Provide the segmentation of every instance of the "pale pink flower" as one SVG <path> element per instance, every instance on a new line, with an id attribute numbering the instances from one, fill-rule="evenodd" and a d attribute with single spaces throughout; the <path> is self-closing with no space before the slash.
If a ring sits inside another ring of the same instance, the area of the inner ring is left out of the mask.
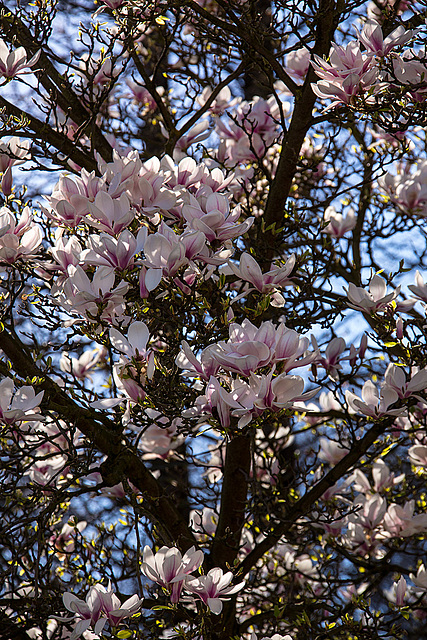
<path id="1" fill-rule="evenodd" d="M 122 280 L 118 286 L 114 287 L 115 277 L 113 268 L 102 266 L 97 268 L 91 281 L 80 266 L 69 265 L 67 271 L 68 276 L 65 280 L 62 291 L 58 297 L 59 304 L 68 311 L 80 314 L 90 322 L 94 322 L 99 314 L 103 319 L 112 321 L 124 311 L 124 295 L 130 286 Z"/>
<path id="2" fill-rule="evenodd" d="M 427 514 L 423 513 L 414 515 L 415 503 L 412 499 L 403 506 L 394 503 L 389 506 L 385 515 L 383 525 L 384 531 L 382 536 L 386 538 L 395 537 L 409 537 L 416 534 L 425 533 L 427 530 Z"/>
<path id="3" fill-rule="evenodd" d="M 149 340 L 149 332 L 148 328 L 144 322 L 138 321 L 130 324 L 128 330 L 128 337 L 126 338 L 115 328 L 110 329 L 110 337 L 111 343 L 115 350 L 122 354 L 119 363 L 114 366 L 114 376 L 119 388 L 125 392 L 134 402 L 138 402 L 145 397 L 144 385 L 147 377 L 151 379 L 154 373 L 154 351 L 147 349 L 147 344 Z"/>
<path id="4" fill-rule="evenodd" d="M 408 453 L 411 463 L 417 466 L 423 467 L 427 467 L 427 446 L 419 444 L 413 446 L 409 448 Z"/>
<path id="5" fill-rule="evenodd" d="M 85 601 L 81 600 L 71 593 L 67 592 L 63 594 L 63 601 L 66 608 L 74 614 L 77 623 L 69 640 L 75 640 L 91 627 L 95 634 L 101 633 L 107 621 L 114 627 L 118 625 L 124 618 L 132 616 L 141 608 L 142 601 L 136 594 L 130 598 L 122 605 L 117 597 L 113 592 L 109 582 L 108 590 L 99 583 L 91 587 Z"/>
<path id="6" fill-rule="evenodd" d="M 208 112 L 216 116 L 223 115 L 224 112 L 237 104 L 237 98 L 232 99 L 231 91 L 227 85 L 221 89 L 209 107 Z M 197 102 L 203 107 L 212 94 L 212 89 L 209 87 L 205 87 L 200 97 L 197 97 Z"/>
<path id="7" fill-rule="evenodd" d="M 127 195 L 123 194 L 114 200 L 107 191 L 99 191 L 96 196 L 94 202 L 89 202 L 88 206 L 90 213 L 86 218 L 87 222 L 91 225 L 111 235 L 118 234 L 131 223 L 135 216 L 136 211 L 132 209 Z"/>
<path id="8" fill-rule="evenodd" d="M 389 307 L 390 303 L 396 299 L 400 292 L 400 285 L 389 294 L 386 293 L 387 289 L 386 281 L 378 275 L 374 275 L 369 284 L 369 291 L 362 287 L 357 287 L 352 283 L 350 283 L 347 292 L 347 296 L 349 300 L 349 306 L 354 309 L 360 310 L 367 313 L 374 313 L 386 311 Z"/>
<path id="9" fill-rule="evenodd" d="M 21 386 L 14 394 L 14 382 L 9 378 L 4 378 L 0 383 L 0 423 L 8 425 L 15 424 L 24 421 L 40 420 L 43 419 L 39 412 L 39 406 L 44 394 L 44 390 L 36 395 L 32 386 Z"/>
<path id="10" fill-rule="evenodd" d="M 292 51 L 286 56 L 286 70 L 290 76 L 299 80 L 304 80 L 309 68 L 310 64 L 310 52 L 307 48 L 303 47 L 303 48 Z"/>
<path id="11" fill-rule="evenodd" d="M 139 232 L 136 238 L 129 230 L 125 229 L 119 234 L 117 238 L 103 232 L 99 235 L 92 235 L 88 237 L 87 244 L 89 248 L 82 251 L 80 258 L 82 264 L 110 266 L 120 271 L 133 267 L 134 261 L 134 256 L 141 251 L 146 238 L 146 229 L 144 226 Z"/>
<path id="12" fill-rule="evenodd" d="M 190 196 L 190 202 L 183 205 L 182 213 L 190 228 L 202 232 L 210 243 L 217 240 L 223 242 L 227 240 L 234 239 L 243 234 L 251 227 L 254 220 L 254 217 L 249 217 L 242 223 L 237 222 L 241 215 L 240 205 L 237 205 L 231 212 L 228 198 L 224 195 L 214 192 L 208 196 L 205 203 L 201 204 L 194 196 Z"/>
<path id="13" fill-rule="evenodd" d="M 213 352 L 216 345 L 209 346 L 202 350 L 198 359 L 195 355 L 188 344 L 185 340 L 182 343 L 180 352 L 176 358 L 175 363 L 177 366 L 184 370 L 183 375 L 190 377 L 199 377 L 204 380 L 208 381 L 210 377 L 216 375 L 221 364 L 216 360 Z"/>
<path id="14" fill-rule="evenodd" d="M 382 387 L 381 394 L 370 379 L 363 386 L 361 394 L 363 399 L 361 399 L 350 391 L 346 391 L 345 396 L 349 407 L 356 413 L 361 413 L 373 418 L 379 418 L 387 415 L 396 416 L 402 415 L 407 412 L 405 407 L 393 409 L 388 409 L 392 405 L 400 398 L 395 390 L 388 387 Z"/>
<path id="15" fill-rule="evenodd" d="M 0 208 L 0 263 L 13 264 L 19 259 L 27 260 L 33 257 L 35 252 L 41 244 L 42 240 L 42 235 L 41 228 L 37 225 L 33 223 L 33 216 L 29 207 L 25 207 L 18 221 L 14 214 L 6 207 Z"/>
<path id="16" fill-rule="evenodd" d="M 214 614 L 220 614 L 223 607 L 222 601 L 229 600 L 228 596 L 235 594 L 243 588 L 245 583 L 242 582 L 234 586 L 229 586 L 233 578 L 232 572 L 223 573 L 222 569 L 218 568 L 214 568 L 209 571 L 207 575 L 203 575 L 197 578 L 187 578 L 185 584 L 186 589 L 200 598 Z"/>
<path id="17" fill-rule="evenodd" d="M 405 43 L 414 37 L 418 30 L 406 30 L 402 24 L 384 39 L 381 26 L 375 21 L 369 19 L 364 26 L 362 32 L 356 31 L 359 40 L 365 47 L 368 52 L 375 56 L 383 57 L 389 54 L 392 49 Z"/>
<path id="18" fill-rule="evenodd" d="M 408 379 L 407 375 L 402 367 L 393 364 L 389 364 L 385 373 L 383 385 L 393 389 L 397 394 L 399 398 L 404 399 L 415 395 L 416 391 L 424 391 L 427 387 L 427 369 L 420 370 Z"/>
<path id="19" fill-rule="evenodd" d="M 323 220 L 328 221 L 328 225 L 321 231 L 327 234 L 334 238 L 339 239 L 343 237 L 347 231 L 354 229 L 356 222 L 356 216 L 354 211 L 350 209 L 345 217 L 340 213 L 337 212 L 333 206 L 329 206 L 325 211 Z"/>
<path id="20" fill-rule="evenodd" d="M 287 260 L 284 266 L 271 268 L 268 272 L 263 274 L 259 265 L 253 257 L 245 251 L 240 258 L 240 262 L 238 268 L 233 262 L 229 262 L 229 266 L 237 277 L 251 283 L 256 290 L 263 294 L 273 294 L 273 299 L 278 289 L 292 284 L 292 280 L 289 276 L 294 268 L 296 259 L 295 255 L 291 255 Z M 280 300 L 276 298 L 272 302 L 272 306 L 281 306 Z M 284 299 L 280 296 L 283 305 Z M 252 288 L 245 292 L 246 295 Z"/>
<path id="21" fill-rule="evenodd" d="M 402 575 L 399 580 L 392 585 L 391 589 L 383 590 L 388 600 L 393 603 L 398 607 L 402 607 L 406 605 L 410 594 L 407 585 L 406 581 Z"/>
<path id="22" fill-rule="evenodd" d="M 240 381 L 233 381 L 231 393 L 226 390 L 215 377 L 211 376 L 205 390 L 205 394 L 197 398 L 194 407 L 183 411 L 183 417 L 188 418 L 194 418 L 198 417 L 202 418 L 207 415 L 215 415 L 224 429 L 229 428 L 231 421 L 231 415 L 239 417 L 238 427 L 244 427 L 251 419 L 251 410 L 253 409 L 254 395 L 249 385 Z"/>
<path id="23" fill-rule="evenodd" d="M 36 54 L 27 62 L 27 52 L 22 46 L 12 51 L 10 50 L 5 42 L 0 38 L 0 76 L 7 78 L 12 78 L 27 73 L 31 73 L 33 72 L 29 69 L 34 66 L 38 60 L 41 53 L 40 51 Z"/>
<path id="24" fill-rule="evenodd" d="M 424 281 L 423 277 L 422 277 L 420 272 L 417 269 L 415 277 L 415 285 L 408 285 L 408 287 L 416 297 L 423 301 L 427 303 L 427 286 Z"/>
<path id="25" fill-rule="evenodd" d="M 318 458 L 327 462 L 332 465 L 335 465 L 348 454 L 350 450 L 348 447 L 344 447 L 341 443 L 326 437 L 320 437 L 319 441 L 320 445 L 320 449 L 318 454 Z"/>
<path id="26" fill-rule="evenodd" d="M 6 141 L 0 142 L 0 172 L 4 172 L 8 169 L 15 165 L 21 164 L 31 157 L 29 153 L 30 145 L 30 141 L 15 136 Z"/>
<path id="27" fill-rule="evenodd" d="M 253 401 L 256 408 L 261 412 L 266 409 L 270 409 L 274 411 L 279 411 L 286 408 L 297 408 L 297 402 L 304 401 L 312 398 L 318 392 L 318 388 L 304 393 L 304 380 L 298 376 L 287 375 L 285 372 L 273 378 L 273 371 L 266 375 L 258 376 L 252 373 L 250 379 L 250 387 L 254 397 Z"/>
<path id="28" fill-rule="evenodd" d="M 143 555 L 142 572 L 151 580 L 160 585 L 170 593 L 172 603 L 175 604 L 179 602 L 183 586 L 186 579 L 189 574 L 199 568 L 203 561 L 203 552 L 192 547 L 182 556 L 180 551 L 175 547 L 169 548 L 165 546 L 161 547 L 155 555 L 148 545 L 144 547 Z"/>
<path id="29" fill-rule="evenodd" d="M 70 356 L 68 352 L 64 351 L 61 356 L 60 363 L 60 370 L 66 373 L 69 373 L 78 379 L 83 380 L 87 379 L 91 380 L 90 373 L 103 358 L 105 358 L 106 352 L 105 348 L 98 348 L 91 350 L 87 350 L 78 358 Z"/>
<path id="30" fill-rule="evenodd" d="M 415 585 L 415 590 L 414 588 L 415 593 L 420 594 L 427 592 L 427 571 L 425 565 L 421 564 L 418 569 L 417 576 L 411 573 L 409 577 Z"/>

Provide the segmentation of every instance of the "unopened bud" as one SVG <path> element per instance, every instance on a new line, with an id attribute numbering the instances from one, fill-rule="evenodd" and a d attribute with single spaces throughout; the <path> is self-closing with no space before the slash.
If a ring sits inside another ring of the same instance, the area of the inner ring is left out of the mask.
<path id="1" fill-rule="evenodd" d="M 1 183 L 1 189 L 3 193 L 6 197 L 11 195 L 12 191 L 12 186 L 13 182 L 12 171 L 10 167 L 4 172 Z"/>

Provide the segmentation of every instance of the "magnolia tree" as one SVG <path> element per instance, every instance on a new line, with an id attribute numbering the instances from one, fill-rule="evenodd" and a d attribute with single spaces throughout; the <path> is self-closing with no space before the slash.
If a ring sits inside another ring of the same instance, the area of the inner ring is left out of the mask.
<path id="1" fill-rule="evenodd" d="M 102 0 L 96 5 L 44 1 L 0 4 L 0 114 L 3 137 L 0 146 L 0 393 L 1 473 L 0 636 L 9 640 L 101 639 L 264 640 L 424 638 L 427 613 L 427 346 L 426 342 L 427 196 L 427 67 L 425 3 L 396 1 L 289 0 Z"/>

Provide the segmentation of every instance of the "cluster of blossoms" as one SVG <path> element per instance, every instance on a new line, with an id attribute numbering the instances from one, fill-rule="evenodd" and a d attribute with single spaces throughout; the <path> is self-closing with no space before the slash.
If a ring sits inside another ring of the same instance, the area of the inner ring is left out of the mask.
<path id="1" fill-rule="evenodd" d="M 96 584 L 90 588 L 85 602 L 68 592 L 63 595 L 63 599 L 66 609 L 74 614 L 73 618 L 63 619 L 69 621 L 77 621 L 74 630 L 70 636 L 70 640 L 75 640 L 91 629 L 98 638 L 107 623 L 114 629 L 126 618 L 129 618 L 140 611 L 143 601 L 136 595 L 129 598 L 122 604 L 112 589 L 110 583 L 107 589 L 100 584 Z"/>
<path id="2" fill-rule="evenodd" d="M 317 393 L 317 389 L 304 393 L 305 382 L 301 377 L 287 374 L 292 370 L 312 363 L 316 357 L 316 353 L 307 351 L 309 341 L 282 324 L 277 327 L 271 322 L 265 322 L 258 328 L 246 319 L 241 325 L 234 323 L 230 325 L 228 342 L 222 341 L 203 350 L 198 360 L 186 341 L 175 363 L 184 370 L 185 375 L 199 378 L 207 381 L 205 393 L 197 399 L 195 407 L 184 412 L 184 417 L 197 417 L 202 421 L 207 416 L 217 414 L 224 430 L 230 427 L 232 417 L 238 418 L 238 428 L 244 427 L 255 417 L 260 416 L 266 410 L 277 411 L 294 406 L 296 402 L 311 398 Z M 268 373 L 256 374 L 256 371 L 269 369 Z M 231 374 L 236 374 L 240 377 L 233 378 Z M 223 382 L 229 390 L 220 383 Z M 241 378 L 248 378 L 247 382 Z"/>
<path id="3" fill-rule="evenodd" d="M 426 68 L 422 54 L 418 55 L 414 50 L 406 50 L 401 57 L 394 50 L 412 39 L 417 32 L 413 30 L 405 30 L 402 25 L 385 38 L 381 27 L 374 19 L 366 23 L 360 33 L 356 28 L 357 39 L 344 46 L 333 43 L 329 56 L 329 62 L 315 55 L 311 64 L 320 80 L 312 86 L 314 92 L 322 99 L 332 99 L 332 103 L 327 107 L 330 109 L 342 104 L 346 105 L 353 104 L 356 99 L 361 99 L 366 104 L 374 104 L 378 97 L 393 88 L 404 87 L 414 101 L 423 101 L 425 92 L 424 79 Z M 391 61 L 391 70 L 385 70 L 385 61 Z"/>
<path id="4" fill-rule="evenodd" d="M 388 172 L 383 176 L 379 178 L 378 183 L 380 189 L 403 214 L 408 215 L 415 215 L 423 218 L 427 216 L 427 161 L 422 161 L 415 165 L 407 164 L 403 166 L 398 166 L 396 174 Z"/>
<path id="5" fill-rule="evenodd" d="M 231 571 L 224 574 L 220 568 L 213 568 L 205 575 L 197 577 L 189 575 L 200 567 L 203 561 L 203 552 L 192 547 L 182 556 L 177 548 L 162 547 L 155 555 L 150 548 L 146 545 L 143 555 L 142 570 L 146 576 L 161 586 L 170 596 L 171 603 L 176 604 L 181 600 L 183 590 L 195 595 L 215 614 L 221 614 L 224 600 L 229 600 L 228 596 L 236 594 L 244 587 L 244 582 L 230 586 L 234 576 Z"/>

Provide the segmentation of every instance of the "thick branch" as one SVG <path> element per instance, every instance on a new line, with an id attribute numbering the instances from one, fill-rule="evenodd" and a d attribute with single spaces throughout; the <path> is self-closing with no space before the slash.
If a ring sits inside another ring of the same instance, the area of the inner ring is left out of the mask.
<path id="1" fill-rule="evenodd" d="M 233 563 L 238 553 L 242 529 L 244 525 L 251 457 L 250 456 L 250 439 L 248 435 L 238 435 L 231 440 L 227 446 L 221 495 L 221 504 L 218 524 L 211 551 L 211 565 L 225 568 Z"/>
<path id="2" fill-rule="evenodd" d="M 297 167 L 301 147 L 312 122 L 312 112 L 317 98 L 311 87 L 311 83 L 318 80 L 314 70 L 310 67 L 301 93 L 295 97 L 295 106 L 291 122 L 283 143 L 276 174 L 270 189 L 266 207 L 263 217 L 266 228 L 273 224 L 277 227 L 282 224 L 286 203 Z M 340 12 L 336 7 L 334 0 L 321 0 L 318 13 L 316 42 L 312 52 L 321 56 L 328 53 L 336 25 L 339 20 Z M 269 268 L 274 252 L 275 243 L 274 232 L 270 230 L 262 233 L 258 239 L 261 252 L 260 259 L 264 267 Z"/>

